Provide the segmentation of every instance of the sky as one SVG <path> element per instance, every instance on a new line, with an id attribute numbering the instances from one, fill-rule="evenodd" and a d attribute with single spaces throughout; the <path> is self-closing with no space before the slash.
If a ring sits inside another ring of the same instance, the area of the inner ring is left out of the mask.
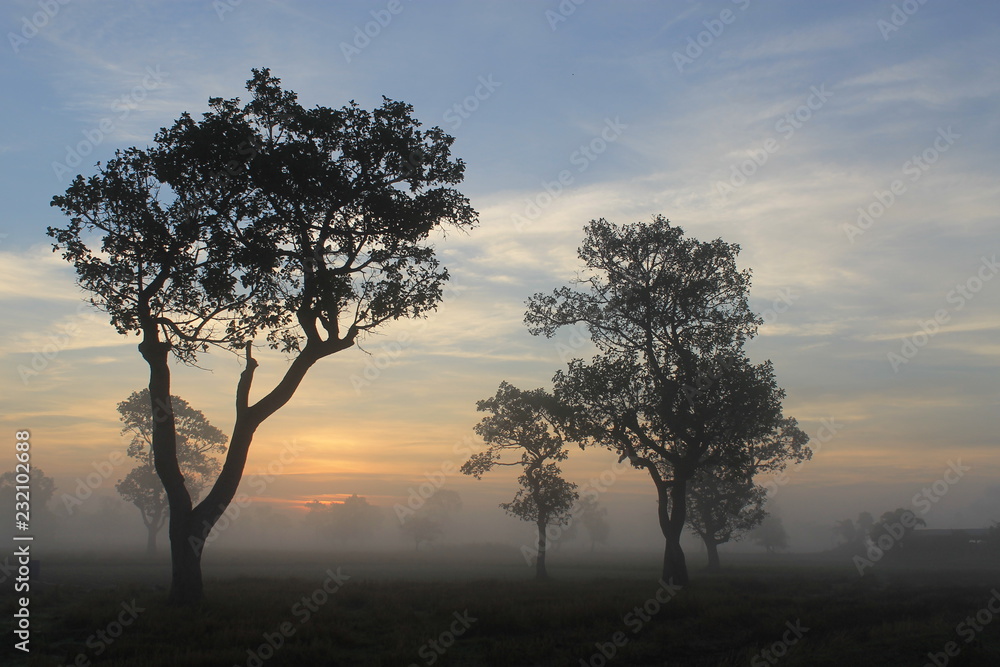
<path id="1" fill-rule="evenodd" d="M 185 111 L 201 114 L 209 97 L 245 97 L 251 68 L 267 67 L 306 105 L 376 107 L 383 96 L 408 102 L 425 127 L 439 126 L 456 138 L 452 151 L 468 165 L 461 189 L 480 214 L 479 228 L 434 241 L 453 279 L 440 309 L 426 320 L 397 323 L 315 366 L 291 402 L 259 428 L 246 470 L 259 484 L 243 487 L 254 499 L 293 511 L 312 498 L 331 502 L 355 492 L 388 509 L 430 480 L 460 491 L 468 507 L 503 522 L 497 503 L 511 499 L 516 475 L 505 469 L 476 481 L 454 472 L 475 447 L 476 400 L 492 396 L 503 379 L 523 388 L 546 387 L 569 359 L 592 351 L 578 330 L 547 339 L 530 336 L 522 322 L 526 298 L 568 283 L 580 266 L 576 253 L 586 222 L 601 217 L 622 225 L 664 215 L 694 238 L 738 243 L 740 267 L 753 270 L 751 304 L 766 322 L 748 348 L 752 360 L 772 359 L 786 409 L 812 437 L 815 457 L 770 483 L 772 502 L 799 548 L 828 546 L 832 522 L 866 511 L 912 508 L 932 527 L 982 527 L 1000 518 L 1000 458 L 997 437 L 1000 305 L 1000 190 L 995 162 L 1000 153 L 999 7 L 994 2 L 806 2 L 749 0 L 702 2 L 339 2 L 259 0 L 35 0 L 4 3 L 0 148 L 0 286 L 4 427 L 32 432 L 33 460 L 67 494 L 126 447 L 114 406 L 147 380 L 134 338 L 120 336 L 84 300 L 69 266 L 53 253 L 44 229 L 66 223 L 49 200 L 120 148 L 143 145 Z M 613 521 L 658 545 L 653 484 L 639 471 L 610 472 L 615 459 L 608 451 L 574 449 L 563 470 L 579 485 L 596 478 Z M 175 368 L 173 389 L 226 432 L 231 426 L 238 359 L 214 352 L 193 368 Z M 263 354 L 256 390 L 278 378 L 288 360 Z M 109 494 L 131 464 L 115 463 L 98 491 Z"/>

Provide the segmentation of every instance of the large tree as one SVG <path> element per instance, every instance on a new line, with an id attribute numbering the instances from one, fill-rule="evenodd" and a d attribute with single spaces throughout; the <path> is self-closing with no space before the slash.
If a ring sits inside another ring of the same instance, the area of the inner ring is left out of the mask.
<path id="1" fill-rule="evenodd" d="M 373 112 L 356 106 L 305 108 L 263 68 L 246 83 L 252 99 L 243 106 L 238 99 L 210 98 L 210 110 L 197 120 L 185 112 L 172 126 L 157 133 L 153 147 L 121 150 L 88 179 L 78 175 L 65 193 L 51 202 L 71 218 L 67 227 L 49 229 L 55 248 L 76 268 L 79 284 L 120 333 L 138 335 L 140 353 L 148 365 L 154 463 L 168 495 L 172 565 L 171 601 L 185 604 L 202 598 L 201 557 L 207 535 L 235 496 L 256 428 L 289 401 L 310 368 L 323 358 L 351 347 L 366 333 L 399 318 L 424 316 L 439 304 L 448 272 L 439 265 L 429 238 L 447 224 L 463 230 L 476 224 L 476 215 L 465 196 L 449 186 L 461 182 L 465 164 L 449 155 L 453 140 L 438 127 L 421 131 L 409 105 L 387 99 Z M 190 364 L 214 346 L 240 354 L 246 365 L 235 386 L 235 419 L 225 463 L 213 487 L 197 505 L 192 502 L 178 461 L 175 417 L 170 398 L 171 359 Z M 254 400 L 255 344 L 260 340 L 290 358 L 278 381 Z"/>
<path id="2" fill-rule="evenodd" d="M 462 472 L 478 479 L 496 466 L 521 466 L 522 472 L 518 479 L 520 487 L 512 501 L 499 504 L 508 514 L 535 524 L 537 529 L 536 578 L 547 579 L 546 559 L 547 527 L 566 525 L 571 520 L 570 511 L 577 497 L 576 484 L 563 480 L 558 463 L 568 457 L 564 439 L 559 430 L 561 411 L 553 396 L 542 389 L 526 391 L 502 381 L 495 396 L 477 402 L 477 410 L 490 413 L 474 428 L 488 446 L 485 450 L 472 456 L 461 468 Z"/>
<path id="3" fill-rule="evenodd" d="M 167 496 L 162 483 L 156 473 L 152 448 L 153 421 L 148 389 L 141 389 L 118 404 L 117 410 L 123 423 L 122 434 L 131 436 L 126 453 L 140 463 L 116 484 L 116 489 L 122 497 L 138 508 L 147 531 L 147 554 L 156 552 L 156 538 L 168 518 Z M 189 494 L 196 500 L 219 472 L 221 465 L 212 455 L 224 453 L 227 436 L 209 422 L 202 412 L 195 409 L 183 398 L 173 395 L 171 401 L 174 415 L 177 444 L 177 457 Z"/>
<path id="4" fill-rule="evenodd" d="M 774 432 L 780 426 L 782 390 L 777 386 L 770 362 L 751 364 L 741 349 L 762 321 L 748 307 L 749 271 L 736 269 L 739 246 L 718 240 L 703 242 L 685 236 L 683 231 L 659 215 L 647 224 L 615 225 L 602 219 L 592 221 L 585 227 L 585 239 L 578 252 L 585 269 L 571 285 L 558 288 L 551 294 L 535 294 L 529 301 L 525 321 L 531 333 L 551 336 L 562 326 L 585 325 L 599 352 L 589 363 L 576 358 L 554 376 L 556 398 L 570 410 L 568 436 L 582 443 L 607 447 L 650 475 L 657 493 L 659 525 L 665 541 L 662 577 L 683 585 L 689 578 L 680 539 L 686 522 L 687 486 L 699 469 L 742 460 L 741 448 Z"/>
<path id="5" fill-rule="evenodd" d="M 795 419 L 786 419 L 775 430 L 759 440 L 746 442 L 744 447 L 729 449 L 730 458 L 718 464 L 699 468 L 689 484 L 687 521 L 688 527 L 702 539 L 706 547 L 709 571 L 720 570 L 718 545 L 737 540 L 761 523 L 768 514 L 764 508 L 767 501 L 766 489 L 754 481 L 757 474 L 781 472 L 789 462 L 798 463 L 811 458 L 812 450 L 805 444 L 809 437 L 799 429 Z"/>

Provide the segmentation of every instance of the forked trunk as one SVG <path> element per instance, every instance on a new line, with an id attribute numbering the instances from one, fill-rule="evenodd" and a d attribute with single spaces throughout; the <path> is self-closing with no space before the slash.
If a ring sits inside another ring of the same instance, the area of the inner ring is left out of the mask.
<path id="1" fill-rule="evenodd" d="M 685 520 L 686 482 L 674 480 L 669 487 L 665 484 L 657 484 L 658 498 L 658 518 L 665 541 L 662 575 L 662 580 L 684 586 L 689 582 L 686 560 L 680 542 Z"/>

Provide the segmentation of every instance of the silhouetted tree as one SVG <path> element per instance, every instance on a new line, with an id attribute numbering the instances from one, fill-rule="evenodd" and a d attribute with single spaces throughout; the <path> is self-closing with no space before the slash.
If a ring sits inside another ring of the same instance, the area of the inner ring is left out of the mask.
<path id="1" fill-rule="evenodd" d="M 704 242 L 685 237 L 683 231 L 658 215 L 651 223 L 617 226 L 602 219 L 589 222 L 579 254 L 586 269 L 573 285 L 559 288 L 550 295 L 536 294 L 529 301 L 525 321 L 531 333 L 551 336 L 559 327 L 584 323 L 600 353 L 588 363 L 576 358 L 554 377 L 556 398 L 568 408 L 567 436 L 586 445 L 605 446 L 650 475 L 657 492 L 659 525 L 665 541 L 662 577 L 683 585 L 689 578 L 680 539 L 686 522 L 688 484 L 699 469 L 745 459 L 738 451 L 780 429 L 782 390 L 776 385 L 771 362 L 755 365 L 746 360 L 742 347 L 762 322 L 748 307 L 749 272 L 737 270 L 735 261 L 740 247 L 719 240 Z"/>
<path id="2" fill-rule="evenodd" d="M 768 515 L 762 521 L 757 528 L 752 531 L 751 536 L 754 542 L 765 549 L 767 553 L 771 554 L 778 550 L 783 550 L 788 548 L 788 536 L 782 522 L 781 518 L 775 515 Z"/>
<path id="3" fill-rule="evenodd" d="M 445 525 L 454 513 L 460 510 L 462 506 L 460 495 L 455 491 L 447 489 L 437 489 L 419 509 L 407 515 L 400 525 L 400 530 L 403 535 L 414 541 L 414 551 L 418 550 L 422 543 L 431 543 L 444 535 Z"/>
<path id="4" fill-rule="evenodd" d="M 247 85 L 253 99 L 241 107 L 239 99 L 210 98 L 210 111 L 197 121 L 187 113 L 156 135 L 154 148 L 120 150 L 90 178 L 79 177 L 53 203 L 71 218 L 66 228 L 48 228 L 56 249 L 77 269 L 78 282 L 121 334 L 139 334 L 139 349 L 149 368 L 149 389 L 154 421 L 152 445 L 156 470 L 166 489 L 169 504 L 173 602 L 190 603 L 203 597 L 200 562 L 207 535 L 235 496 L 256 428 L 290 399 L 309 370 L 318 360 L 353 346 L 361 335 L 396 319 L 422 316 L 437 308 L 448 273 L 440 267 L 427 237 L 447 223 L 463 230 L 475 224 L 476 214 L 462 194 L 446 185 L 461 182 L 465 164 L 450 157 L 452 138 L 436 127 L 422 132 L 408 104 L 387 100 L 371 113 L 352 103 L 339 109 L 302 107 L 267 69 L 255 70 Z M 227 457 L 215 484 L 200 503 L 194 506 L 178 462 L 174 411 L 170 399 L 170 357 L 189 365 L 212 346 L 238 352 L 245 357 L 245 367 L 236 386 L 236 413 Z M 251 351 L 261 335 L 270 347 L 291 357 L 278 383 L 253 403 L 250 393 L 258 363 Z"/>
<path id="5" fill-rule="evenodd" d="M 537 553 L 535 557 L 537 579 L 547 578 L 546 561 L 546 530 L 548 526 L 562 526 L 570 521 L 569 511 L 577 497 L 576 485 L 561 478 L 558 462 L 565 460 L 568 454 L 558 427 L 560 409 L 553 397 L 542 389 L 527 391 L 521 390 L 503 381 L 494 397 L 477 402 L 477 410 L 490 413 L 474 428 L 488 446 L 484 451 L 474 455 L 462 466 L 461 471 L 478 479 L 495 466 L 521 466 L 523 471 L 518 479 L 520 487 L 513 501 L 499 504 L 507 513 L 536 525 L 538 537 Z M 511 461 L 500 460 L 506 452 L 512 452 L 519 457 Z"/>
<path id="6" fill-rule="evenodd" d="M 132 435 L 126 453 L 140 463 L 116 484 L 116 489 L 123 498 L 138 508 L 147 531 L 147 554 L 156 552 L 156 539 L 168 516 L 167 496 L 162 483 L 156 474 L 152 446 L 153 421 L 148 388 L 133 393 L 116 407 L 123 425 L 122 435 Z M 180 396 L 171 396 L 177 441 L 177 458 L 188 492 L 195 501 L 218 473 L 221 467 L 219 461 L 210 455 L 225 452 L 227 439 L 224 433 L 209 422 L 201 411 L 195 410 Z"/>
<path id="7" fill-rule="evenodd" d="M 746 533 L 760 524 L 767 515 L 764 506 L 767 500 L 765 489 L 743 474 L 730 474 L 713 468 L 706 468 L 699 471 L 693 478 L 689 487 L 687 525 L 705 543 L 708 560 L 707 570 L 716 572 L 721 568 L 718 546 L 731 541 L 738 541 Z"/>
<path id="8" fill-rule="evenodd" d="M 706 547 L 709 571 L 717 571 L 721 568 L 717 546 L 732 541 L 737 541 L 765 518 L 766 490 L 753 480 L 759 473 L 771 473 L 783 471 L 789 462 L 797 463 L 811 458 L 812 452 L 806 444 L 808 436 L 798 428 L 796 419 L 784 419 L 775 430 L 763 437 L 746 443 L 744 447 L 730 449 L 730 458 L 718 465 L 700 468 L 693 478 L 689 489 L 687 523 L 689 528 L 702 539 Z"/>

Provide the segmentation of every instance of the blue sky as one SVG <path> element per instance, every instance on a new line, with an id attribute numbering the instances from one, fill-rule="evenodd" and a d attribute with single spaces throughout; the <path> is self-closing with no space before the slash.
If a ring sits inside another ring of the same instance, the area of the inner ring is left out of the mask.
<path id="1" fill-rule="evenodd" d="M 8 428 L 32 427 L 42 439 L 37 462 L 65 485 L 122 443 L 113 405 L 142 384 L 144 370 L 132 340 L 120 338 L 97 316 L 81 310 L 71 272 L 49 250 L 44 228 L 64 222 L 48 200 L 118 148 L 143 144 L 183 111 L 203 112 L 209 96 L 241 96 L 252 67 L 269 67 L 307 106 L 378 105 L 382 95 L 411 103 L 425 126 L 439 125 L 456 137 L 453 151 L 468 163 L 464 190 L 481 214 L 480 228 L 437 242 L 456 289 L 427 322 L 399 324 L 363 344 L 316 368 L 294 401 L 261 430 L 249 466 L 266 465 L 291 439 L 309 446 L 268 492 L 285 500 L 359 493 L 389 506 L 445 461 L 478 419 L 473 405 L 505 379 L 524 387 L 546 386 L 574 342 L 570 331 L 557 340 L 532 339 L 521 323 L 525 298 L 571 279 L 584 223 L 599 216 L 623 224 L 663 214 L 697 238 L 738 242 L 741 265 L 753 269 L 753 304 L 768 320 L 750 349 L 754 359 L 771 358 L 787 395 L 786 408 L 816 439 L 826 418 L 838 426 L 815 459 L 790 474 L 774 501 L 788 517 L 816 535 L 835 518 L 905 506 L 957 458 L 973 467 L 924 518 L 932 527 L 1000 520 L 1000 460 L 996 432 L 1000 307 L 997 158 L 1000 154 L 1000 70 L 996 45 L 1000 10 L 993 2 L 629 2 L 483 2 L 76 1 L 6 2 L 2 61 L 4 129 L 1 133 L 0 299 L 7 317 L 0 353 Z M 226 431 L 237 363 L 217 355 L 201 370 L 179 369 L 175 389 Z M 477 482 L 456 478 L 448 483 L 490 505 L 513 493 L 512 477 Z M 651 485 L 638 474 L 624 478 L 608 495 L 608 504 L 652 503 Z M 577 452 L 566 470 L 582 479 L 608 464 L 606 452 Z M 274 377 L 285 361 L 275 356 L 260 377 Z M 25 382 L 18 370 L 40 366 Z"/>

